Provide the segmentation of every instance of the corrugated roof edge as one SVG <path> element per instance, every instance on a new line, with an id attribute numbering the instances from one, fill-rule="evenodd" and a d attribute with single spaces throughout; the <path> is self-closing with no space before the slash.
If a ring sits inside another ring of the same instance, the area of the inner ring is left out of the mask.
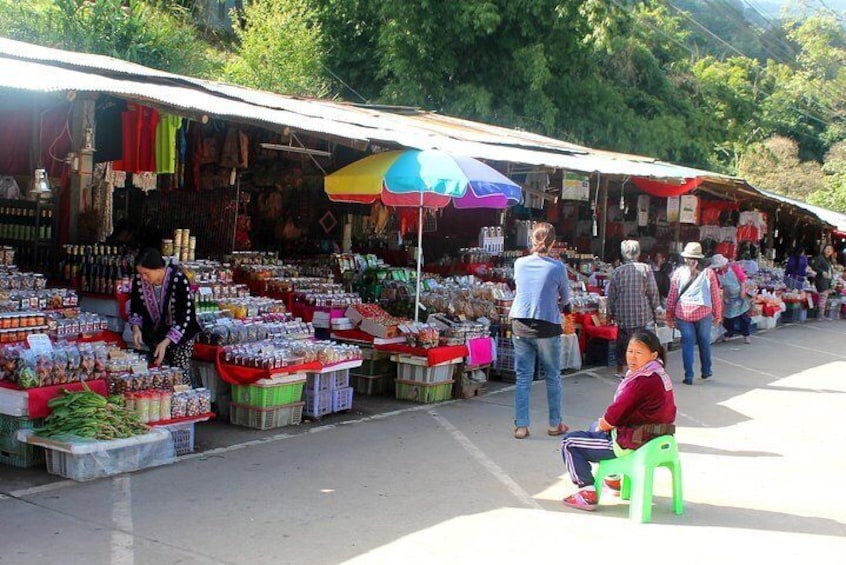
<path id="1" fill-rule="evenodd" d="M 415 147 L 435 146 L 447 143 L 447 139 L 437 142 L 432 135 L 466 143 L 476 143 L 504 149 L 513 147 L 538 156 L 545 153 L 549 155 L 549 166 L 561 167 L 554 156 L 564 157 L 591 156 L 592 164 L 573 168 L 589 173 L 597 163 L 602 161 L 617 164 L 609 168 L 615 172 L 605 174 L 624 174 L 622 164 L 627 162 L 634 165 L 632 173 L 657 178 L 688 178 L 696 176 L 725 181 L 731 178 L 725 175 L 659 161 L 654 158 L 593 149 L 536 134 L 424 111 L 419 114 L 406 115 L 351 103 L 294 97 L 170 73 L 102 55 L 65 51 L 0 37 L 0 52 L 15 58 L 33 61 L 49 61 L 64 66 L 125 74 L 149 80 L 160 79 L 181 83 L 188 87 L 199 87 L 213 95 L 237 100 L 254 106 L 300 113 L 322 120 L 330 119 L 349 126 L 375 130 L 368 137 L 371 141 L 390 142 Z M 416 119 L 422 115 L 428 126 L 438 125 L 445 128 L 450 124 L 484 139 L 453 138 L 453 131 L 420 126 Z M 365 117 L 378 118 L 379 124 L 361 124 Z M 475 156 L 495 160 L 502 159 L 501 154 L 495 157 Z M 503 137 L 509 137 L 509 142 L 503 143 Z M 652 171 L 649 165 L 653 165 L 656 170 Z"/>
<path id="2" fill-rule="evenodd" d="M 369 117 L 383 118 L 387 115 L 396 116 L 400 121 L 397 127 L 408 126 L 407 120 L 420 121 L 414 118 L 420 118 L 430 124 L 465 128 L 465 132 L 494 138 L 483 142 L 505 147 L 535 148 L 540 150 L 573 155 L 590 154 L 616 159 L 648 163 L 657 162 L 656 158 L 595 149 L 566 142 L 531 132 L 444 115 L 412 107 L 342 102 L 293 96 L 263 91 L 225 82 L 213 81 L 171 73 L 103 55 L 69 51 L 22 42 L 6 38 L 0 38 L 0 53 L 32 61 L 50 61 L 71 67 L 93 69 L 130 75 L 137 77 L 166 79 L 204 88 L 218 94 L 261 106 L 292 111 L 288 106 L 292 104 L 299 106 L 298 102 L 306 103 L 323 119 L 325 110 L 330 109 L 346 114 L 367 109 Z M 343 121 L 353 125 L 374 128 L 373 124 L 360 123 L 361 116 L 347 115 Z M 425 129 L 428 134 L 450 135 L 448 131 Z M 342 121 L 340 116 L 334 116 L 335 120 Z"/>

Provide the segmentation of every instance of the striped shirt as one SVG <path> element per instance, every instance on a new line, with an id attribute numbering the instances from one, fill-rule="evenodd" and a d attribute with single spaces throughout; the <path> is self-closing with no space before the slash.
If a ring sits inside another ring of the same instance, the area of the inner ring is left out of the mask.
<path id="1" fill-rule="evenodd" d="M 710 291 L 710 301 L 712 306 L 703 305 L 680 301 L 679 277 L 674 275 L 671 282 L 671 286 L 667 301 L 667 320 L 679 319 L 684 321 L 693 322 L 700 320 L 710 314 L 717 320 L 722 319 L 722 302 L 719 283 L 713 269 L 704 269 Z"/>

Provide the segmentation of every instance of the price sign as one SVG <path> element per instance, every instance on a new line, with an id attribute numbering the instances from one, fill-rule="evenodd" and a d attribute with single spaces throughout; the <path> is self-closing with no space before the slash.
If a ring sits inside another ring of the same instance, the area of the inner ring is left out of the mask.
<path id="1" fill-rule="evenodd" d="M 26 339 L 31 350 L 38 355 L 52 355 L 53 349 L 52 344 L 47 334 L 38 333 L 29 335 L 28 335 Z"/>

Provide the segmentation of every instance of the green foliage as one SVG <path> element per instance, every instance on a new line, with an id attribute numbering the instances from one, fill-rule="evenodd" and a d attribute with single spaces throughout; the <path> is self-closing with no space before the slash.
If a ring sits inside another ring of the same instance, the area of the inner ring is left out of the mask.
<path id="1" fill-rule="evenodd" d="M 187 12 L 175 5 L 164 11 L 151 3 L 132 0 L 0 0 L 0 35 L 15 39 L 63 49 L 106 55 L 173 72 L 198 76 L 206 76 L 214 71 L 214 58 L 208 56 L 208 46 L 199 40 L 195 29 L 185 18 Z"/>
<path id="2" fill-rule="evenodd" d="M 836 211 L 846 212 L 846 142 L 841 142 L 834 145 L 827 154 L 822 169 L 826 175 L 821 188 L 809 195 L 808 202 Z"/>
<path id="3" fill-rule="evenodd" d="M 236 25 L 234 31 L 239 43 L 237 54 L 225 67 L 223 77 L 234 82 L 255 88 L 283 93 L 319 97 L 328 93 L 328 83 L 322 62 L 324 52 L 322 31 L 315 12 L 303 2 L 295 0 L 254 0 L 246 5 L 241 15 L 245 23 L 243 28 Z"/>
<path id="4" fill-rule="evenodd" d="M 149 0 L 0 0 L 0 34 L 52 46 L 107 54 L 175 72 L 219 78 L 262 89 L 311 96 L 331 96 L 352 101 L 411 106 L 509 127 L 516 127 L 599 148 L 648 155 L 670 161 L 748 177 L 757 185 L 800 198 L 808 196 L 838 207 L 846 182 L 846 160 L 839 158 L 846 133 L 846 33 L 835 15 L 796 16 L 784 21 L 766 18 L 743 0 L 677 0 L 669 3 L 656 0 L 458 0 L 253 0 L 237 15 L 233 51 L 210 49 L 187 20 L 204 10 L 204 2 Z"/>
<path id="5" fill-rule="evenodd" d="M 738 174 L 749 181 L 752 185 L 797 199 L 803 200 L 823 187 L 824 180 L 822 167 L 815 161 L 800 161 L 798 143 L 790 138 L 775 136 L 762 142 L 752 144 L 747 148 L 739 162 Z"/>

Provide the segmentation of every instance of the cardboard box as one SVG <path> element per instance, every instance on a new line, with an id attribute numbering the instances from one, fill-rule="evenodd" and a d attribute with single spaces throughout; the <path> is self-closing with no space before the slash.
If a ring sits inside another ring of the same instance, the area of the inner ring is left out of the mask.
<path id="1" fill-rule="evenodd" d="M 394 325 L 387 326 L 373 320 L 365 318 L 361 322 L 360 329 L 369 334 L 379 338 L 392 338 L 400 336 L 398 326 Z"/>

